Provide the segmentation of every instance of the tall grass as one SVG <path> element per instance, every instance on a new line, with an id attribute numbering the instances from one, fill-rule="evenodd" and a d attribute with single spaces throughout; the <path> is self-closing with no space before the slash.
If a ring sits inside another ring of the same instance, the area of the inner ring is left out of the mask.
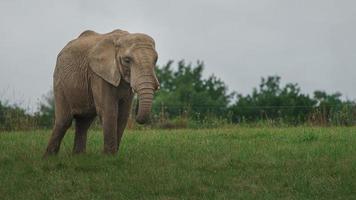
<path id="1" fill-rule="evenodd" d="M 186 110 L 178 115 L 171 117 L 166 113 L 165 109 L 161 109 L 159 113 L 152 112 L 151 122 L 147 125 L 138 125 L 135 121 L 135 112 L 133 110 L 127 126 L 130 129 L 140 129 L 155 128 L 170 129 L 193 128 L 214 128 L 235 125 L 247 126 L 251 127 L 255 126 L 259 126 L 278 127 L 308 125 L 309 126 L 351 126 L 356 125 L 356 106 L 345 104 L 338 108 L 326 109 L 322 107 L 316 107 L 307 115 L 307 119 L 300 119 L 296 118 L 292 119 L 281 116 L 276 118 L 270 118 L 267 112 L 261 116 L 261 117 L 255 120 L 245 120 L 244 116 L 238 117 L 242 119 L 235 123 L 232 118 L 236 118 L 232 112 L 228 112 L 218 115 L 213 112 L 205 112 L 205 116 L 198 113 L 193 113 Z M 54 110 L 52 109 L 47 112 L 37 112 L 30 114 L 24 109 L 18 106 L 2 105 L 0 101 L 0 131 L 47 129 L 52 128 L 54 120 Z M 93 123 L 92 127 L 96 128 L 100 128 L 100 124 L 98 120 Z"/>

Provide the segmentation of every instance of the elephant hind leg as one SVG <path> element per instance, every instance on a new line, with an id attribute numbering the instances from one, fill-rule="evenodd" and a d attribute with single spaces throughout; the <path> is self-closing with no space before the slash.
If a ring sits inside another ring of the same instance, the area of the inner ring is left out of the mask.
<path id="1" fill-rule="evenodd" d="M 71 125 L 72 121 L 72 119 L 71 117 L 67 117 L 59 120 L 56 120 L 52 133 L 51 137 L 48 144 L 45 154 L 45 156 L 57 154 L 59 150 L 61 142 L 67 130 Z"/>
<path id="2" fill-rule="evenodd" d="M 73 153 L 76 154 L 84 153 L 86 149 L 87 133 L 88 130 L 95 117 L 95 116 L 91 117 L 75 117 L 75 135 L 74 142 Z"/>
<path id="3" fill-rule="evenodd" d="M 61 89 L 59 88 L 55 89 L 55 109 L 56 107 L 55 114 L 55 122 L 51 137 L 50 137 L 44 157 L 45 157 L 49 155 L 57 154 L 60 148 L 60 145 L 63 138 L 67 130 L 71 125 L 72 123 L 73 117 L 70 111 L 70 108 L 66 101 L 63 93 Z"/>

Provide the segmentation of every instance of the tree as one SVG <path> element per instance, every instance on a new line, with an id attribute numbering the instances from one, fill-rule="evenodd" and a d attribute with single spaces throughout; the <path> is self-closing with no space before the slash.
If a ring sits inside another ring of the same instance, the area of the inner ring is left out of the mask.
<path id="1" fill-rule="evenodd" d="M 308 115 L 316 104 L 316 101 L 312 99 L 307 95 L 301 93 L 298 85 L 296 84 L 289 83 L 282 87 L 280 85 L 281 78 L 278 76 L 270 76 L 266 78 L 262 78 L 258 89 L 254 88 L 252 94 L 244 96 L 240 94 L 237 95 L 237 101 L 231 108 L 233 115 L 233 122 L 246 121 L 248 122 L 269 119 L 274 120 L 282 120 L 289 123 L 297 123 L 304 122 L 308 119 Z"/>
<path id="2" fill-rule="evenodd" d="M 192 117 L 197 118 L 212 112 L 215 115 L 220 115 L 225 114 L 229 103 L 233 95 L 232 93 L 228 93 L 227 87 L 225 83 L 214 75 L 212 75 L 207 78 L 203 78 L 202 74 L 204 67 L 204 63 L 198 61 L 194 67 L 192 64 L 187 64 L 182 60 L 177 63 L 177 70 L 172 69 L 173 61 L 169 61 L 166 65 L 157 68 L 157 75 L 161 85 L 160 91 L 156 94 L 153 109 L 155 115 L 163 111 L 171 117 L 178 116 L 187 111 Z"/>
<path id="3" fill-rule="evenodd" d="M 5 103 L 0 101 L 0 130 L 19 130 L 27 128 L 33 128 L 35 124 L 35 123 L 32 116 L 27 113 L 26 114 L 26 110 L 17 105 L 9 105 L 6 101 Z"/>
<path id="4" fill-rule="evenodd" d="M 42 101 L 39 104 L 39 110 L 35 115 L 38 125 L 41 127 L 49 128 L 53 126 L 54 120 L 54 108 L 55 110 L 54 103 L 54 95 L 52 90 L 50 91 L 42 97 Z"/>
<path id="5" fill-rule="evenodd" d="M 327 124 L 332 123 L 338 125 L 352 125 L 355 118 L 356 113 L 355 112 L 356 109 L 355 102 L 349 101 L 345 101 L 341 100 L 342 94 L 338 92 L 332 94 L 328 94 L 324 91 L 319 90 L 314 92 L 314 98 L 317 102 L 318 107 L 317 107 L 316 111 L 319 115 L 318 114 L 317 119 L 320 123 Z"/>

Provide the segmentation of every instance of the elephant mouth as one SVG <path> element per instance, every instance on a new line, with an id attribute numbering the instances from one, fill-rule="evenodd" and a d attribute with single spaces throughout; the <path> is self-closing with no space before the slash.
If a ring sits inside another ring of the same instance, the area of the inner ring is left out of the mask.
<path id="1" fill-rule="evenodd" d="M 136 122 L 140 124 L 146 124 L 149 120 L 151 118 L 147 117 L 143 117 L 139 118 L 136 118 Z"/>

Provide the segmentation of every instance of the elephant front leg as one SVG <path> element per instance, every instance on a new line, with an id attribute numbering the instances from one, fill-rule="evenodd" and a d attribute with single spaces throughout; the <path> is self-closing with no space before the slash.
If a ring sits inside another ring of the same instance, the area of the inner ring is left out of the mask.
<path id="1" fill-rule="evenodd" d="M 84 153 L 86 149 L 87 136 L 87 132 L 91 124 L 94 119 L 94 117 L 78 117 L 74 120 L 76 120 L 75 127 L 75 135 L 74 142 L 73 153 L 76 154 Z"/>
<path id="2" fill-rule="evenodd" d="M 117 139 L 117 120 L 118 118 L 117 113 L 117 109 L 115 109 L 113 110 L 107 111 L 107 112 L 103 114 L 102 119 L 103 128 L 104 140 L 104 150 L 103 150 L 105 154 L 116 154 L 118 150 Z"/>
<path id="3" fill-rule="evenodd" d="M 131 96 L 129 99 L 121 100 L 119 103 L 118 124 L 117 135 L 117 144 L 119 150 L 119 148 L 122 136 L 126 127 L 131 110 L 132 98 Z"/>

